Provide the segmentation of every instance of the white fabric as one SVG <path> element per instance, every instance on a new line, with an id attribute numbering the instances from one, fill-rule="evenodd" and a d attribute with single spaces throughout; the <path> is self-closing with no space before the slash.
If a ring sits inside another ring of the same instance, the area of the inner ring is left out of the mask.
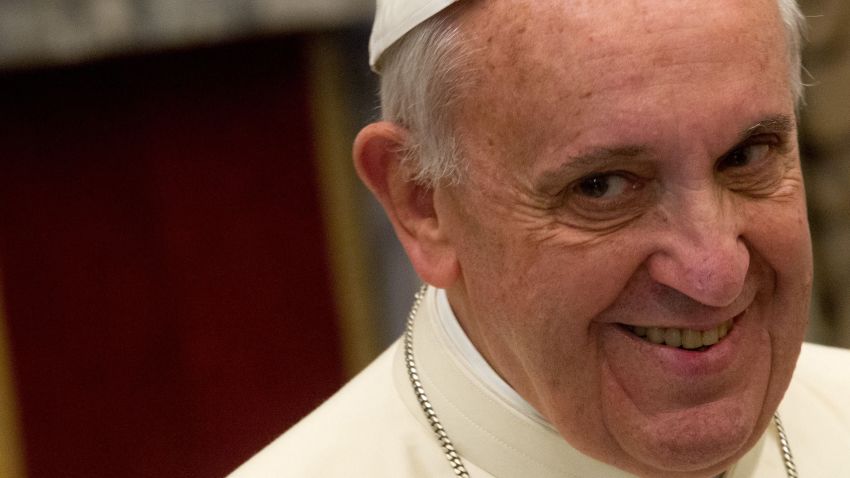
<path id="1" fill-rule="evenodd" d="M 484 385 L 507 402 L 511 406 L 531 419 L 546 424 L 546 419 L 540 415 L 538 411 L 515 391 L 504 379 L 498 375 L 471 342 L 459 323 L 449 303 L 445 290 L 439 289 L 436 293 L 438 323 L 448 338 L 452 349 L 451 353 L 459 358 Z"/>
<path id="2" fill-rule="evenodd" d="M 426 421 L 409 382 L 403 360 L 403 345 L 400 340 L 327 402 L 233 473 L 231 478 L 284 477 L 357 477 L 448 478 L 455 476 Z M 533 476 L 537 478 L 625 478 L 632 476 L 573 450 L 551 427 L 531 419 L 489 388 L 472 371 L 450 343 L 451 339 L 439 323 L 437 294 L 432 288 L 426 295 L 416 319 L 414 334 L 414 352 L 420 378 L 436 411 L 473 478 L 517 478 Z M 850 351 L 805 344 L 791 385 L 780 408 L 800 476 L 807 478 L 846 476 L 850 463 L 850 415 L 847 399 L 850 394 Z M 786 476 L 775 429 L 771 425 L 756 446 L 726 473 L 726 478 L 773 478 Z"/>
<path id="3" fill-rule="evenodd" d="M 408 32 L 429 18 L 459 0 L 377 0 L 375 19 L 369 45 L 370 65 L 376 72 L 379 68 L 378 62 L 384 51 Z"/>

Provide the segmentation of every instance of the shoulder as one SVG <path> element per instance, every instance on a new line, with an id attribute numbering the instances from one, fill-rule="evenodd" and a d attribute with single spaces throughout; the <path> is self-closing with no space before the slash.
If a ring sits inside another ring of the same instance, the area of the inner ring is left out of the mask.
<path id="1" fill-rule="evenodd" d="M 803 476 L 838 476 L 850 467 L 850 456 L 846 453 L 850 448 L 850 403 L 847 398 L 850 394 L 850 350 L 804 343 L 793 378 L 780 409 L 793 454 Z"/>
<path id="2" fill-rule="evenodd" d="M 443 457 L 438 448 L 434 450 L 436 442 L 416 420 L 402 401 L 393 380 L 393 364 L 398 343 L 386 351 L 331 398 L 231 474 L 228 478 L 249 478 L 291 476 L 353 477 L 360 476 L 429 476 L 426 463 L 416 464 L 423 461 L 414 455 L 424 452 L 429 456 Z M 411 466 L 419 466 L 422 470 L 409 470 Z"/>
<path id="3" fill-rule="evenodd" d="M 793 384 L 804 387 L 817 394 L 826 401 L 839 400 L 841 404 L 846 404 L 846 398 L 850 392 L 850 350 L 846 349 L 806 343 L 802 348 L 793 379 Z"/>

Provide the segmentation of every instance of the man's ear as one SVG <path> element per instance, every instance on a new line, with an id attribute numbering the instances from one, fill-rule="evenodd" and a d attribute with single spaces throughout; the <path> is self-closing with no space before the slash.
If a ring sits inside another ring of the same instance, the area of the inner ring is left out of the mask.
<path id="1" fill-rule="evenodd" d="M 415 270 L 424 281 L 437 287 L 446 288 L 454 283 L 458 275 L 458 267 L 455 250 L 446 233 L 446 221 L 441 222 L 434 206 L 434 192 L 432 188 L 418 184 L 411 179 L 414 172 L 409 164 L 402 161 L 409 134 L 406 129 L 388 122 L 379 122 L 368 125 L 360 132 L 355 140 L 353 154 L 355 168 L 359 176 L 383 206 Z"/>

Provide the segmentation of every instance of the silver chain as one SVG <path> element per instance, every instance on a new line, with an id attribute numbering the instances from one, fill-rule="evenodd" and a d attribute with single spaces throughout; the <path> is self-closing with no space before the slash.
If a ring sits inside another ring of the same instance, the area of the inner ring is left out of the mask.
<path id="1" fill-rule="evenodd" d="M 456 476 L 463 478 L 470 478 L 468 473 L 450 438 L 441 423 L 424 389 L 420 379 L 414 358 L 413 345 L 413 333 L 414 321 L 428 287 L 424 283 L 414 297 L 414 301 L 407 320 L 404 338 L 404 357 L 407 374 L 417 399 L 451 466 Z M 778 434 L 784 465 L 786 470 L 787 478 L 799 478 L 796 469 L 787 436 L 778 412 L 773 417 Z"/>
<path id="2" fill-rule="evenodd" d="M 417 399 L 451 466 L 456 476 L 463 478 L 470 478 L 468 473 L 438 417 L 422 385 L 414 359 L 413 348 L 413 331 L 414 319 L 416 315 L 427 290 L 427 285 L 423 285 L 417 293 L 407 321 L 404 339 L 404 358 L 408 376 Z"/>
<path id="3" fill-rule="evenodd" d="M 788 478 L 798 478 L 798 475 L 791 451 L 787 436 L 778 412 L 774 413 L 774 421 L 778 434 L 783 460 Z"/>

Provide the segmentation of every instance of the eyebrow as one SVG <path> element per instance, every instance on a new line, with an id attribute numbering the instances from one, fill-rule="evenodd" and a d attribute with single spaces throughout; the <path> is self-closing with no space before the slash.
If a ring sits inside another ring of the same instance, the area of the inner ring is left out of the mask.
<path id="1" fill-rule="evenodd" d="M 647 156 L 651 151 L 650 147 L 643 145 L 626 145 L 628 146 L 608 147 L 602 147 L 594 149 L 582 154 L 570 156 L 568 162 L 562 164 L 552 172 L 558 174 L 572 170 L 582 170 L 588 168 L 594 168 L 603 167 L 608 164 L 617 160 L 629 159 Z"/>
<path id="2" fill-rule="evenodd" d="M 635 145 L 633 146 L 628 146 L 609 148 L 599 148 L 586 154 L 571 157 L 570 159 L 575 162 L 582 162 L 595 163 L 612 158 L 619 157 L 629 158 L 644 155 L 648 152 L 648 147 Z"/>
<path id="3" fill-rule="evenodd" d="M 651 152 L 649 147 L 641 145 L 631 145 L 622 147 L 606 148 L 598 148 L 587 153 L 570 157 L 570 164 L 564 166 L 571 169 L 573 166 L 596 165 L 615 158 L 632 158 L 644 156 Z M 776 114 L 763 119 L 741 131 L 738 139 L 742 141 L 760 134 L 787 134 L 792 132 L 796 125 L 796 121 L 793 117 L 783 114 Z"/>
<path id="4" fill-rule="evenodd" d="M 568 157 L 569 161 L 563 163 L 556 167 L 544 172 L 539 180 L 543 185 L 551 181 L 555 181 L 562 175 L 571 171 L 583 171 L 589 169 L 605 168 L 609 164 L 625 159 L 645 157 L 651 155 L 652 149 L 646 145 L 628 145 L 608 148 L 604 147 L 594 149 L 586 153 Z M 766 117 L 754 124 L 742 130 L 739 134 L 738 142 L 742 143 L 755 136 L 762 134 L 789 134 L 796 128 L 796 120 L 791 116 L 783 114 L 777 114 Z"/>
<path id="5" fill-rule="evenodd" d="M 796 125 L 796 120 L 788 115 L 779 114 L 768 117 L 745 129 L 740 134 L 740 140 L 743 141 L 754 136 L 761 134 L 788 134 L 792 132 Z"/>
<path id="6" fill-rule="evenodd" d="M 579 155 L 569 156 L 569 160 L 562 163 L 555 167 L 543 172 L 537 182 L 540 187 L 546 188 L 550 186 L 559 188 L 561 184 L 561 179 L 565 174 L 570 175 L 571 171 L 582 172 L 593 169 L 604 168 L 613 163 L 627 159 L 643 157 L 647 156 L 651 151 L 649 147 L 640 145 L 625 146 L 608 148 L 604 147 L 594 149 Z"/>
<path id="7" fill-rule="evenodd" d="M 630 146 L 612 147 L 600 147 L 579 155 L 570 156 L 568 162 L 562 164 L 552 172 L 559 173 L 575 169 L 580 169 L 588 167 L 598 167 L 616 159 L 620 159 L 635 158 L 647 155 L 651 149 L 646 146 L 638 145 L 628 145 Z"/>

